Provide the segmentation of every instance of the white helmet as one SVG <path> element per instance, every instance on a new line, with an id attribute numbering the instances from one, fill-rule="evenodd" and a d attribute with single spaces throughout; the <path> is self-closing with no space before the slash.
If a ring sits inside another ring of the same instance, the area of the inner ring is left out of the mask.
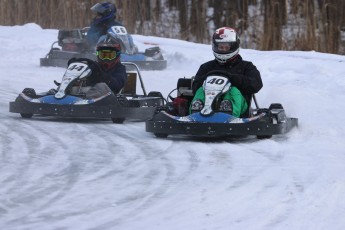
<path id="1" fill-rule="evenodd" d="M 219 63 L 223 64 L 229 61 L 235 57 L 239 52 L 239 48 L 240 40 L 238 35 L 234 29 L 229 27 L 223 27 L 218 29 L 217 29 L 213 35 L 212 40 L 212 48 L 214 55 L 216 59 Z"/>

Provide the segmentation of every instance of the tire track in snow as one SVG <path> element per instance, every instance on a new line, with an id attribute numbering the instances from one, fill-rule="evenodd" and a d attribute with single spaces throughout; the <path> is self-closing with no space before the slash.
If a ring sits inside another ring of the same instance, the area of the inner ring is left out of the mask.
<path id="1" fill-rule="evenodd" d="M 65 135 L 69 135 L 68 131 L 64 132 L 61 126 L 69 126 L 72 124 L 61 124 L 56 122 L 35 120 L 28 120 L 18 119 L 14 127 L 12 121 L 8 120 L 1 123 L 3 129 L 5 134 L 1 136 L 1 142 L 4 143 L 1 148 L 2 156 L 2 162 L 8 162 L 6 164 L 2 163 L 1 169 L 6 171 L 6 176 L 2 185 L 1 191 L 6 194 L 12 194 L 10 198 L 1 203 L 4 203 L 3 212 L 9 213 L 14 211 L 17 212 L 16 217 L 7 219 L 8 223 L 17 224 L 29 222 L 32 216 L 38 216 L 53 205 L 60 200 L 70 196 L 70 191 L 78 181 L 83 167 L 82 162 L 79 162 L 78 155 L 78 147 L 72 143 L 76 140 L 72 137 L 79 137 L 80 135 L 71 135 L 71 143 L 66 143 L 66 139 Z M 74 132 L 78 133 L 78 125 L 71 125 L 77 128 Z M 19 206 L 26 207 L 18 210 Z M 53 215 L 54 214 L 51 213 L 46 216 Z M 69 127 L 68 130 L 73 130 Z"/>
<path id="2" fill-rule="evenodd" d="M 129 175 L 129 186 L 135 187 L 134 191 L 125 188 L 126 193 L 114 203 L 114 212 L 116 215 L 109 219 L 105 219 L 104 222 L 98 225 L 94 225 L 94 229 L 111 229 L 117 226 L 136 220 L 137 217 L 151 209 L 154 209 L 158 202 L 166 199 L 166 195 L 173 186 L 183 180 L 197 167 L 198 163 L 193 152 L 189 151 L 187 158 L 189 165 L 180 172 L 178 167 L 166 156 L 172 154 L 176 149 L 176 145 L 172 142 L 167 140 L 153 139 L 147 135 L 140 136 L 141 133 L 145 134 L 140 126 L 134 123 L 115 127 L 107 126 L 106 129 L 110 134 L 115 135 L 115 139 L 121 137 L 124 139 L 124 145 L 128 147 L 130 142 L 132 150 L 135 154 L 127 166 L 126 170 L 120 173 Z M 130 172 L 135 170 L 135 175 Z M 131 170 L 127 167 L 132 167 Z"/>
<path id="3" fill-rule="evenodd" d="M 131 146 L 131 150 L 134 154 L 129 162 L 127 162 L 126 167 L 122 172 L 128 180 L 127 188 L 124 188 L 124 194 L 113 204 L 115 209 L 124 210 L 109 220 L 106 220 L 98 226 L 94 228 L 109 229 L 135 218 L 142 212 L 155 204 L 164 194 L 168 188 L 171 180 L 175 173 L 175 169 L 171 164 L 164 156 L 165 152 L 170 147 L 170 142 L 167 147 L 159 148 L 147 142 L 146 138 L 141 139 L 139 135 L 142 131 L 137 130 L 142 128 L 134 123 L 135 124 L 125 124 L 128 126 L 132 126 L 134 128 L 123 127 L 107 127 L 109 133 L 116 136 L 116 138 L 122 137 L 124 145 Z"/>
<path id="4" fill-rule="evenodd" d="M 280 173 L 277 167 L 283 159 L 283 152 L 266 152 L 265 142 L 251 143 L 236 141 L 232 143 L 223 142 L 205 143 L 199 140 L 169 139 L 157 139 L 144 132 L 142 123 L 127 123 L 120 125 L 104 122 L 89 123 L 88 121 L 73 122 L 51 119 L 39 118 L 35 120 L 18 120 L 17 124 L 22 124 L 13 130 L 13 135 L 7 135 L 6 142 L 18 133 L 23 140 L 23 148 L 29 158 L 27 169 L 22 172 L 30 177 L 26 191 L 33 190 L 32 197 L 40 196 L 42 201 L 35 199 L 31 202 L 35 207 L 23 211 L 13 219 L 9 223 L 14 226 L 40 227 L 48 221 L 53 228 L 63 228 L 65 221 L 75 224 L 84 222 L 89 224 L 89 229 L 112 229 L 116 226 L 131 226 L 130 222 L 144 221 L 146 215 L 159 212 L 162 204 L 173 205 L 177 196 L 181 201 L 176 204 L 182 212 L 188 213 L 188 206 L 179 206 L 181 202 L 193 206 L 213 206 L 212 203 L 219 202 L 216 197 L 237 197 L 225 202 L 225 205 L 239 205 L 244 199 L 251 200 L 253 204 L 260 197 L 266 200 L 265 193 L 268 189 L 278 196 L 279 192 L 289 193 L 278 188 L 284 187 L 267 175 Z M 283 221 L 284 217 L 290 216 L 292 198 L 280 196 L 283 204 L 279 213 L 266 219 L 267 226 Z M 183 190 L 192 185 L 196 188 L 192 202 L 179 194 L 179 187 Z M 235 221 L 243 221 L 245 211 L 240 211 L 231 218 Z M 46 164 L 52 166 L 55 171 L 46 169 L 34 172 L 33 168 L 42 166 Z M 173 212 L 160 214 L 160 218 L 170 218 L 177 214 Z M 265 185 L 258 184 L 260 178 L 267 176 Z M 211 208 L 207 211 L 211 214 L 219 211 Z M 38 179 L 35 174 L 48 173 Z M 244 192 L 249 187 L 253 188 L 250 194 Z M 249 215 L 249 222 L 258 219 Z M 269 140 L 268 146 L 275 147 Z M 100 218 L 89 220 L 96 215 Z M 36 143 L 31 148 L 28 143 Z M 30 138 L 31 134 L 39 138 Z M 5 148 L 10 149 L 8 143 Z M 52 163 L 59 160 L 59 164 Z M 28 196 L 21 196 L 28 200 Z M 13 147 L 9 152 L 14 152 Z M 23 176 L 23 182 L 27 179 Z"/>
<path id="5" fill-rule="evenodd" d="M 220 196 L 226 197 L 231 197 L 228 202 L 228 207 L 240 207 L 234 212 L 229 220 L 229 225 L 236 223 L 236 227 L 240 229 L 245 226 L 251 223 L 259 229 L 273 229 L 277 226 L 279 226 L 290 216 L 296 211 L 294 208 L 303 189 L 298 183 L 290 171 L 285 168 L 285 156 L 288 151 L 285 145 L 282 145 L 280 137 L 276 138 L 275 137 L 269 140 L 258 140 L 254 142 L 236 142 L 236 146 L 231 146 L 236 152 L 230 154 L 233 164 L 233 173 L 227 180 L 228 185 L 226 189 L 228 195 L 220 194 Z M 261 207 L 260 211 L 259 209 L 252 207 Z"/>
<path id="6" fill-rule="evenodd" d="M 12 219 L 9 215 L 8 222 L 14 224 L 23 224 L 29 220 L 30 215 L 43 211 L 57 201 L 66 195 L 76 180 L 76 176 L 69 165 L 68 158 L 63 153 L 69 148 L 54 130 L 54 124 L 50 124 L 38 121 L 19 119 L 13 127 L 14 122 L 9 120 L 7 124 L 5 141 L 1 140 L 5 145 L 4 151 L 14 155 L 2 155 L 7 161 L 7 174 L 9 174 L 7 181 L 5 185 L 6 193 L 11 195 L 5 204 L 10 208 L 6 208 L 8 213 L 13 212 L 18 213 Z"/>

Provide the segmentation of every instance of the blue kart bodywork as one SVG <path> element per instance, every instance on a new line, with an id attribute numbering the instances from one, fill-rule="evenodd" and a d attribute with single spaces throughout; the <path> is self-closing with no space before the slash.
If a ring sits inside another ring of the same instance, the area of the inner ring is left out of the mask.
<path id="1" fill-rule="evenodd" d="M 141 76 L 139 69 L 134 63 L 128 63 L 124 62 L 124 66 L 131 66 L 137 69 L 136 73 L 132 71 L 127 73 L 128 77 L 125 87 L 117 95 L 110 91 L 100 95 L 90 98 L 85 95 L 92 86 L 85 85 L 88 77 L 88 69 L 84 70 L 85 74 L 80 76 L 74 73 L 80 70 L 68 68 L 58 88 L 41 93 L 36 93 L 34 89 L 30 88 L 26 88 L 19 94 L 15 100 L 9 103 L 9 111 L 13 113 L 18 113 L 24 118 L 30 118 L 35 115 L 61 117 L 64 118 L 83 118 L 110 119 L 115 123 L 121 123 L 125 120 L 143 121 L 152 118 L 157 108 L 164 105 L 164 100 L 158 92 L 151 92 L 147 94 Z M 137 95 L 136 87 L 137 77 L 139 79 L 143 93 Z M 86 67 L 86 63 L 77 63 L 82 67 Z M 71 65 L 75 65 L 74 61 Z"/>

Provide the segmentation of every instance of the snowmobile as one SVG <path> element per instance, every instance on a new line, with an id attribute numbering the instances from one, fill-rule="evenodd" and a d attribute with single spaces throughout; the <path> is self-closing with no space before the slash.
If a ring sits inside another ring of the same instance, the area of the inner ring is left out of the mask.
<path id="1" fill-rule="evenodd" d="M 110 119 L 115 123 L 122 123 L 126 120 L 143 121 L 152 117 L 156 111 L 157 107 L 164 106 L 165 100 L 159 92 L 151 92 L 147 94 L 139 68 L 136 64 L 128 62 L 122 62 L 126 66 L 131 66 L 137 71 L 126 71 L 128 76 L 127 81 L 123 89 L 117 95 L 110 91 L 102 95 L 98 95 L 95 97 L 87 97 L 87 93 L 90 88 L 90 76 L 94 68 L 100 68 L 98 63 L 86 58 L 80 58 L 69 64 L 63 76 L 61 83 L 54 81 L 57 87 L 42 93 L 36 93 L 33 88 L 25 88 L 17 97 L 14 101 L 9 103 L 9 112 L 18 113 L 24 118 L 30 118 L 34 115 L 39 115 L 72 118 L 89 118 Z M 139 80 L 143 94 L 137 94 L 137 77 Z"/>
<path id="2" fill-rule="evenodd" d="M 66 67 L 68 62 L 72 58 L 85 58 L 93 60 L 96 60 L 95 48 L 87 45 L 86 37 L 89 26 L 82 29 L 66 30 L 58 30 L 58 41 L 53 42 L 49 52 L 45 57 L 40 59 L 40 66 L 47 66 Z M 160 49 L 159 46 L 156 46 L 148 48 L 143 52 L 139 52 L 136 45 L 131 45 L 126 28 L 122 26 L 113 26 L 106 32 L 112 36 L 117 37 L 121 42 L 122 49 L 121 60 L 123 62 L 131 62 L 136 64 L 142 70 L 164 70 L 167 66 L 167 62 L 164 58 Z"/>
<path id="3" fill-rule="evenodd" d="M 177 88 L 170 93 L 168 97 L 170 100 L 162 110 L 156 112 L 154 116 L 145 122 L 146 131 L 153 133 L 156 137 L 165 138 L 169 135 L 174 135 L 181 134 L 189 136 L 210 137 L 242 137 L 254 135 L 259 139 L 265 139 L 277 134 L 285 134 L 298 125 L 298 118 L 290 118 L 286 116 L 283 106 L 279 103 L 273 103 L 267 108 L 259 108 L 255 95 L 251 95 L 247 102 L 249 107 L 242 117 L 236 117 L 219 109 L 221 95 L 228 91 L 231 86 L 229 79 L 230 75 L 216 72 L 210 72 L 203 84 L 205 95 L 205 102 L 203 108 L 198 111 L 188 111 L 193 97 L 192 86 L 193 78 L 180 78 L 177 84 Z M 177 90 L 177 97 L 172 97 L 171 93 Z M 251 102 L 254 100 L 256 107 L 255 109 L 251 107 Z"/>

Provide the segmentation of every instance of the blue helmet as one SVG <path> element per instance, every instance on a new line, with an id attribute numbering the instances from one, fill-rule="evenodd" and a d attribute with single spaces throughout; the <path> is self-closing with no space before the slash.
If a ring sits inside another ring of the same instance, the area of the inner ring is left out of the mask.
<path id="1" fill-rule="evenodd" d="M 93 6 L 90 8 L 93 12 L 97 14 L 95 18 L 94 19 L 94 23 L 97 24 L 98 24 L 105 21 L 109 19 L 116 18 L 116 8 L 114 4 L 109 2 L 105 2 L 103 3 L 98 3 Z"/>

